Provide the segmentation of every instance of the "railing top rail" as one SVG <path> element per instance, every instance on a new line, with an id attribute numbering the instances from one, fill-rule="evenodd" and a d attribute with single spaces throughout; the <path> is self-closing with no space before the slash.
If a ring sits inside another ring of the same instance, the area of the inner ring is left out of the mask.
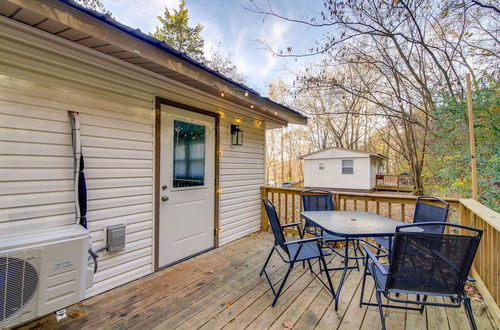
<path id="1" fill-rule="evenodd" d="M 460 203 L 477 216 L 482 219 L 493 227 L 498 231 L 500 231 L 500 214 L 484 205 L 477 201 L 473 199 L 459 199 Z"/>
<path id="2" fill-rule="evenodd" d="M 411 176 L 407 175 L 395 174 L 380 174 L 378 175 L 387 176 L 402 177 L 406 178 L 411 179 Z"/>
<path id="3" fill-rule="evenodd" d="M 333 194 L 340 195 L 340 197 L 345 196 L 365 197 L 370 198 L 399 199 L 399 200 L 403 199 L 410 200 L 416 200 L 418 196 L 408 195 L 383 194 L 377 193 L 362 193 L 350 192 L 336 191 L 332 191 Z M 265 186 L 261 187 L 270 191 L 279 192 L 291 192 L 300 193 L 307 189 L 293 188 L 286 188 L 270 186 Z M 457 203 L 459 202 L 460 198 L 450 197 L 445 197 L 441 198 L 448 202 Z"/>

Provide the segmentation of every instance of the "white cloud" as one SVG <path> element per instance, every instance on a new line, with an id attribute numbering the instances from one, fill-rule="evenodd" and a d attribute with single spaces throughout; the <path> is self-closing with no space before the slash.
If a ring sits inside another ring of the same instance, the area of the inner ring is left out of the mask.
<path id="1" fill-rule="evenodd" d="M 253 14 L 242 8 L 245 0 L 231 2 L 231 5 L 227 4 L 227 10 L 220 10 L 221 4 L 226 4 L 225 0 L 202 1 L 188 0 L 187 5 L 191 19 L 191 24 L 201 23 L 204 27 L 202 33 L 205 42 L 204 51 L 209 55 L 211 47 L 216 48 L 218 43 L 222 42 L 222 51 L 231 53 L 232 59 L 240 72 L 248 78 L 248 84 L 256 88 L 263 93 L 267 93 L 267 85 L 271 80 L 281 77 L 285 80 L 290 77 L 283 69 L 283 64 L 291 61 L 274 56 L 261 44 L 255 41 L 257 39 L 263 41 L 275 50 L 285 48 L 303 38 L 291 32 L 296 32 L 290 22 L 268 18 L 263 23 L 261 17 Z M 103 0 L 105 7 L 111 11 L 118 21 L 135 28 L 139 28 L 144 32 L 153 32 L 158 23 L 157 16 L 162 15 L 166 6 L 170 8 L 177 8 L 181 0 Z"/>
<path id="2" fill-rule="evenodd" d="M 275 56 L 261 44 L 254 40 L 256 35 L 258 40 L 262 41 L 274 49 L 281 47 L 286 43 L 285 37 L 291 26 L 288 22 L 277 21 L 272 24 L 270 28 L 268 24 L 263 24 L 251 26 L 240 30 L 235 47 L 234 54 L 234 60 L 239 70 L 245 75 L 249 77 L 251 81 L 259 81 L 261 86 L 263 80 L 267 80 L 271 73 L 278 70 L 279 61 L 277 57 Z M 248 35 L 254 36 L 252 39 Z"/>

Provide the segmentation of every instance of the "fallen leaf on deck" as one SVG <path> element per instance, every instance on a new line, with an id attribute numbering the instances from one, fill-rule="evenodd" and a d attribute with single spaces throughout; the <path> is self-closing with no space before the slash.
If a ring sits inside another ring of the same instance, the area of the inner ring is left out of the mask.
<path id="1" fill-rule="evenodd" d="M 283 324 L 284 327 L 290 329 L 294 328 L 293 327 L 293 324 L 289 321 L 285 321 Z"/>
<path id="2" fill-rule="evenodd" d="M 76 312 L 72 312 L 68 313 L 68 317 L 73 318 L 77 318 L 81 317 L 85 315 L 85 312 L 84 312 L 74 311 Z"/>
<path id="3" fill-rule="evenodd" d="M 228 307 L 232 305 L 232 302 L 231 301 L 227 301 L 226 304 L 227 308 Z"/>

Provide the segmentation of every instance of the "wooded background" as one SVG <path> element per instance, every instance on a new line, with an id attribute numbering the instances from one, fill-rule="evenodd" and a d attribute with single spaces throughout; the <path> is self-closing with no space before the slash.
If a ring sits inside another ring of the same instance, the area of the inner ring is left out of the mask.
<path id="1" fill-rule="evenodd" d="M 379 1 L 351 0 L 347 1 L 324 1 L 324 11 L 313 16 L 287 17 L 275 11 L 269 1 L 261 5 L 255 1 L 251 10 L 312 28 L 331 31 L 319 36 L 314 46 L 303 52 L 295 50 L 292 45 L 286 49 L 276 49 L 262 41 L 275 56 L 288 57 L 313 56 L 318 59 L 295 74 L 296 78 L 290 85 L 277 80 L 268 87 L 270 97 L 304 112 L 310 119 L 307 127 L 292 126 L 269 131 L 267 137 L 267 179 L 269 184 L 302 180 L 302 164 L 299 160 L 300 155 L 334 146 L 378 152 L 390 157 L 385 174 L 398 174 L 404 171 L 410 172 L 414 180 L 416 194 L 430 193 L 445 196 L 471 196 L 470 153 L 465 84 L 465 73 L 470 73 L 473 79 L 473 105 L 475 120 L 480 201 L 495 209 L 499 209 L 500 163 L 499 73 L 499 10 L 496 2 L 419 0 L 413 1 Z"/>

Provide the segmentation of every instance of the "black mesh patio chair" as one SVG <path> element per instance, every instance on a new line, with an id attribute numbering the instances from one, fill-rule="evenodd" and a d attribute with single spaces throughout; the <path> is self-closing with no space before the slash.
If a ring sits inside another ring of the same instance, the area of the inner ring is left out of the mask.
<path id="1" fill-rule="evenodd" d="M 425 306 L 459 307 L 463 304 L 473 330 L 477 328 L 472 313 L 470 299 L 464 290 L 464 286 L 466 281 L 482 235 L 482 230 L 455 224 L 448 224 L 440 225 L 441 221 L 424 223 L 404 225 L 397 227 L 394 238 L 394 245 L 389 257 L 389 265 L 384 265 L 378 259 L 383 256 L 374 254 L 367 246 L 364 246 L 366 254 L 365 268 L 360 299 L 360 306 L 365 305 L 378 306 L 383 329 L 385 329 L 385 321 L 382 307 L 417 310 L 423 313 Z M 377 304 L 363 301 L 364 289 L 367 275 L 371 275 L 375 281 L 376 297 Z M 460 229 L 461 234 L 447 234 L 430 230 L 435 225 Z M 438 296 L 450 299 L 452 303 L 428 302 L 426 296 Z M 392 305 L 382 304 L 382 294 L 390 301 L 406 304 L 418 305 L 420 307 L 409 307 L 402 305 Z M 397 294 L 408 294 L 408 299 L 399 299 Z M 415 300 L 409 299 L 411 295 L 417 295 Z M 464 235 L 467 231 L 470 235 Z"/>
<path id="2" fill-rule="evenodd" d="M 335 210 L 332 193 L 330 191 L 318 189 L 310 189 L 302 192 L 301 197 L 302 197 L 303 211 L 333 211 Z M 304 234 L 307 233 L 318 237 L 322 237 L 326 247 L 331 248 L 331 243 L 343 242 L 347 243 L 346 238 L 330 234 L 322 231 L 312 224 L 306 221 L 304 228 Z M 360 250 L 359 244 L 359 240 L 350 240 L 354 242 L 352 245 L 355 254 L 355 258 L 356 266 L 350 267 L 359 270 L 359 266 L 357 256 L 357 250 Z M 345 259 L 349 256 L 339 254 L 336 250 L 332 248 L 333 251 Z M 344 268 L 342 266 L 338 268 L 330 268 L 330 270 L 339 270 Z"/>
<path id="3" fill-rule="evenodd" d="M 271 306 L 275 306 L 276 303 L 288 277 L 296 262 L 302 261 L 308 263 L 309 269 L 320 281 L 333 296 L 335 300 L 335 294 L 329 273 L 327 269 L 327 265 L 324 257 L 331 254 L 321 249 L 320 241 L 321 237 L 303 238 L 298 240 L 286 241 L 283 231 L 284 228 L 296 226 L 300 234 L 300 222 L 289 224 L 281 225 L 275 208 L 271 201 L 267 198 L 263 198 L 263 202 L 275 239 L 273 247 L 262 268 L 260 275 L 264 274 L 268 282 L 275 297 Z M 281 259 L 290 266 L 288 268 L 279 286 L 278 290 L 275 290 L 274 286 L 270 279 L 266 270 L 266 267 L 274 251 L 276 251 Z M 316 259 L 321 263 L 320 268 L 326 270 L 327 283 L 324 282 L 317 273 L 313 271 L 311 260 Z"/>
<path id="4" fill-rule="evenodd" d="M 414 214 L 413 219 L 413 223 L 442 222 L 446 222 L 448 217 L 449 205 L 447 202 L 440 198 L 432 196 L 419 196 L 416 201 Z M 382 247 L 386 250 L 389 250 L 390 246 L 389 242 L 393 240 L 386 237 L 379 237 L 375 239 L 379 247 L 379 254 Z M 444 226 L 441 225 L 437 226 L 428 226 L 423 230 L 426 232 L 443 233 Z M 424 201 L 433 201 L 441 204 L 440 206 L 427 203 Z"/>
<path id="5" fill-rule="evenodd" d="M 303 211 L 334 211 L 334 205 L 332 195 L 330 191 L 318 189 L 310 189 L 302 192 L 301 195 L 303 207 Z M 319 229 L 310 223 L 306 221 L 304 228 L 304 232 L 313 235 L 317 236 Z M 344 238 L 324 233 L 330 237 L 332 241 L 343 241 Z"/>

